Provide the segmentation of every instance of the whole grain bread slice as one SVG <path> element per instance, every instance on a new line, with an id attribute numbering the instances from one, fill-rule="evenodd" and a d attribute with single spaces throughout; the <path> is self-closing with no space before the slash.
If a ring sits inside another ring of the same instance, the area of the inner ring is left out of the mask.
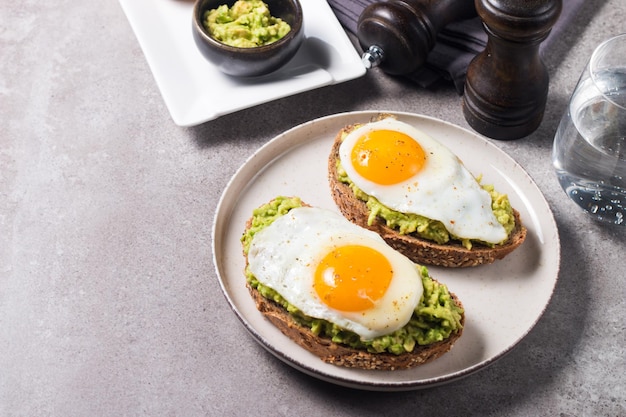
<path id="1" fill-rule="evenodd" d="M 377 218 L 372 224 L 368 224 L 369 210 L 365 202 L 356 197 L 349 185 L 340 181 L 337 172 L 337 161 L 339 157 L 339 148 L 343 139 L 351 130 L 355 129 L 358 125 L 351 125 L 343 128 L 336 136 L 328 160 L 328 176 L 332 197 L 341 212 L 347 219 L 360 226 L 377 232 L 391 246 L 415 262 L 421 264 L 448 267 L 468 267 L 492 263 L 505 257 L 521 245 L 526 238 L 527 230 L 521 220 L 520 213 L 514 209 L 515 227 L 505 243 L 492 247 L 475 243 L 471 249 L 467 249 L 459 242 L 451 241 L 445 244 L 440 244 L 420 237 L 414 234 L 400 234 L 395 230 L 387 226 L 383 218 Z"/>
<path id="2" fill-rule="evenodd" d="M 258 310 L 275 326 L 285 335 L 299 345 L 327 363 L 344 367 L 371 370 L 391 370 L 408 369 L 431 361 L 441 356 L 450 350 L 455 342 L 462 335 L 463 328 L 453 333 L 445 340 L 428 345 L 416 345 L 412 352 L 397 355 L 390 353 L 371 353 L 365 350 L 358 349 L 332 342 L 329 338 L 316 336 L 310 329 L 297 323 L 289 313 L 279 304 L 262 296 L 257 290 L 247 285 L 251 295 L 255 302 Z M 451 293 L 452 298 L 458 306 L 462 307 L 461 303 L 455 295 Z M 465 315 L 463 314 L 461 322 L 464 326 Z"/>
<path id="3" fill-rule="evenodd" d="M 412 351 L 397 355 L 392 353 L 374 353 L 333 342 L 330 338 L 316 335 L 309 328 L 298 323 L 288 311 L 275 301 L 265 297 L 247 282 L 246 285 L 257 308 L 264 316 L 286 336 L 305 349 L 327 363 L 339 366 L 369 370 L 391 370 L 408 369 L 435 360 L 450 350 L 456 341 L 461 337 L 465 323 L 465 314 L 464 309 L 460 320 L 461 326 L 446 339 L 427 345 L 416 345 Z M 456 305 L 462 309 L 463 305 L 456 295 L 449 290 L 450 297 Z M 246 230 L 252 226 L 252 217 L 246 224 Z M 247 269 L 248 260 L 247 255 L 244 249 L 245 264 Z"/>

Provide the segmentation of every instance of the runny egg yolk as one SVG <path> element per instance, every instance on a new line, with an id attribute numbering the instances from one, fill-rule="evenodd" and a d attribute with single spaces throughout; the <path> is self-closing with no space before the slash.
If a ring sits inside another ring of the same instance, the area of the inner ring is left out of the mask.
<path id="1" fill-rule="evenodd" d="M 364 311 L 373 307 L 376 301 L 384 295 L 391 282 L 393 272 L 389 260 L 382 254 L 376 250 L 366 246 L 358 245 L 347 245 L 336 248 L 324 256 L 316 269 L 314 279 L 314 288 L 323 303 L 336 310 L 353 312 L 358 311 Z"/>
<path id="2" fill-rule="evenodd" d="M 408 135 L 401 132 L 389 130 L 375 130 L 367 133 L 359 138 L 352 149 L 351 156 L 352 163 L 356 171 L 363 177 L 375 183 L 382 185 L 390 185 L 402 182 L 412 177 L 422 169 L 426 159 L 425 152 L 417 141 Z"/>

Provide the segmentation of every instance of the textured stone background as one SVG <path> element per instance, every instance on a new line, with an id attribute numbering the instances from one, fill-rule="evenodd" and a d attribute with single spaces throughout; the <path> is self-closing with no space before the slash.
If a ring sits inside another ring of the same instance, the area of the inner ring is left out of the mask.
<path id="1" fill-rule="evenodd" d="M 534 329 L 511 353 L 481 372 L 448 385 L 415 392 L 368 393 L 327 384 L 296 371 L 271 356 L 246 333 L 221 294 L 211 259 L 211 224 L 219 195 L 238 166 L 263 143 L 290 127 L 321 116 L 345 111 L 379 109 L 420 113 L 468 127 L 462 115 L 459 96 L 450 85 L 426 91 L 373 69 L 360 79 L 326 87 L 235 113 L 193 128 L 179 128 L 172 122 L 134 34 L 118 2 L 27 1 L 0 4 L 0 365 L 0 416 L 172 415 L 379 416 L 415 415 L 538 416 L 626 416 L 625 231 L 594 224 L 567 199 L 558 184 L 549 163 L 552 138 L 565 104 L 591 52 L 600 41 L 625 30 L 626 6 L 622 0 L 590 1 L 556 48 L 558 52 L 545 58 L 552 80 L 545 120 L 536 132 L 521 141 L 495 143 L 519 162 L 537 182 L 554 211 L 562 243 L 561 273 L 551 303 Z"/>

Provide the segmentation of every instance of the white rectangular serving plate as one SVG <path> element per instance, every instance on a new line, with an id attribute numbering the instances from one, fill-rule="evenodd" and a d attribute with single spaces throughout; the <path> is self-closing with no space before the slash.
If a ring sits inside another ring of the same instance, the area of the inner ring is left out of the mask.
<path id="1" fill-rule="evenodd" d="M 252 78 L 237 78 L 223 74 L 199 52 L 192 37 L 192 13 L 194 2 L 190 0 L 119 0 L 134 32 L 173 120 L 178 126 L 194 126 L 240 110 L 313 89 L 342 82 L 362 76 L 366 71 L 358 53 L 326 1 L 322 0 L 301 0 L 304 17 L 305 40 L 295 57 L 284 67 L 269 75 Z"/>

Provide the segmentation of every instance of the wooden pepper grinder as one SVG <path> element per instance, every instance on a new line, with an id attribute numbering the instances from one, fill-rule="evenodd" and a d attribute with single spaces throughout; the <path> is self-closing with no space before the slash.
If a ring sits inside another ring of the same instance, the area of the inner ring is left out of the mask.
<path id="1" fill-rule="evenodd" d="M 488 36 L 486 48 L 471 61 L 467 72 L 463 102 L 463 112 L 468 123 L 478 132 L 490 138 L 505 140 L 521 138 L 530 134 L 538 127 L 542 120 L 547 98 L 549 79 L 548 72 L 539 55 L 539 47 L 542 41 L 546 39 L 561 12 L 562 0 L 475 0 L 475 6 L 478 14 L 482 20 Z"/>
<path id="2" fill-rule="evenodd" d="M 394 75 L 405 75 L 414 71 L 422 65 L 435 43 L 437 35 L 444 26 L 451 22 L 477 16 L 473 0 L 391 0 L 386 2 L 373 3 L 366 7 L 360 16 L 357 25 L 357 36 L 364 51 L 363 62 L 367 68 L 378 66 L 386 73 Z"/>

